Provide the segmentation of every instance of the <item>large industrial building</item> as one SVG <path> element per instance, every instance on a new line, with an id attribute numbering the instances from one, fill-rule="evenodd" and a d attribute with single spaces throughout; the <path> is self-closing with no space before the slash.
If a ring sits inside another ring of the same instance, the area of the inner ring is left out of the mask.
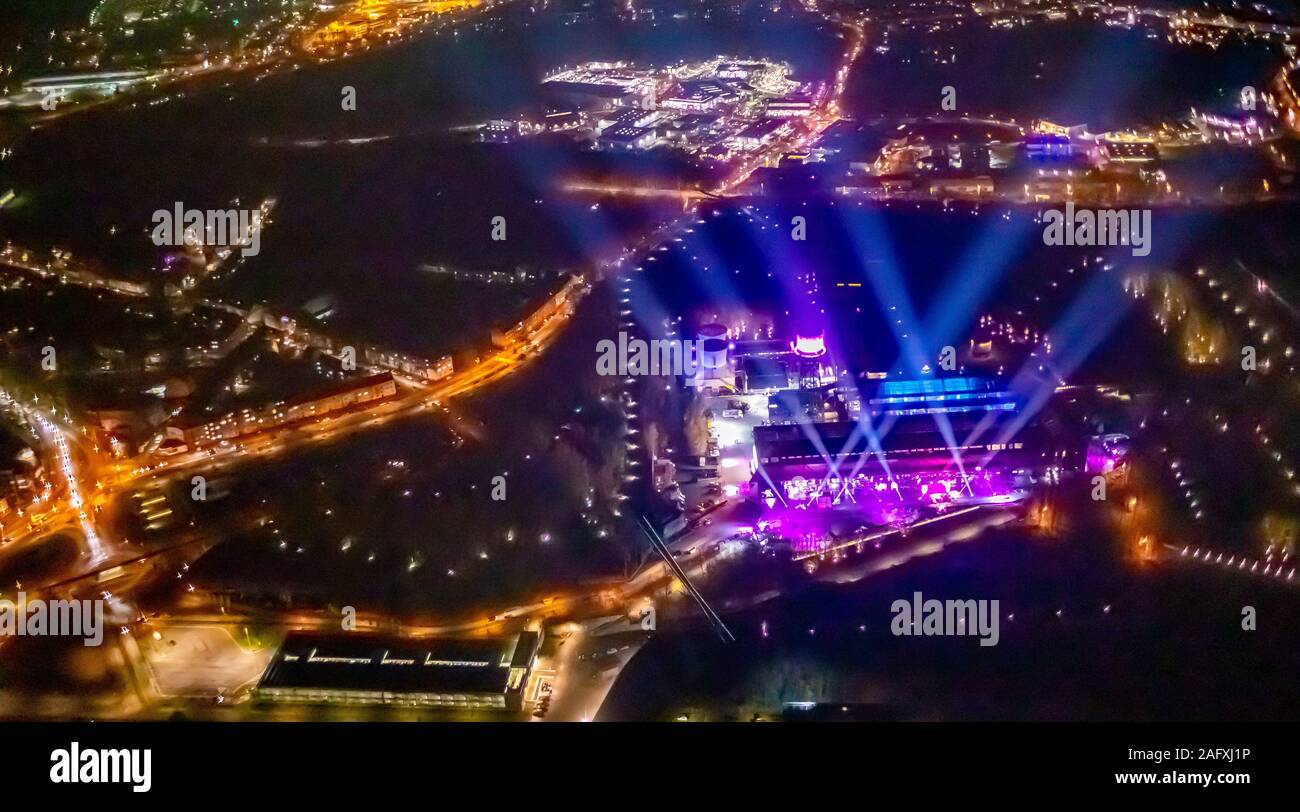
<path id="1" fill-rule="evenodd" d="M 273 658 L 255 691 L 259 699 L 278 702 L 374 705 L 397 705 L 475 709 L 521 710 L 524 691 L 541 643 L 541 633 L 528 631 L 502 638 L 448 639 L 418 639 L 363 633 L 339 633 L 291 632 Z"/>
<path id="2" fill-rule="evenodd" d="M 905 504 L 922 506 L 979 501 L 1012 501 L 1055 458 L 1041 426 L 1022 419 L 1020 399 L 988 378 L 957 377 L 885 381 L 863 395 L 863 410 L 858 419 L 817 422 L 806 420 L 754 428 L 753 491 L 767 508 Z"/>
<path id="3" fill-rule="evenodd" d="M 697 336 L 702 352 L 701 364 L 692 381 L 697 390 L 712 395 L 737 392 L 756 393 L 770 393 L 798 387 L 813 388 L 829 384 L 836 379 L 837 371 L 835 365 L 829 358 L 821 330 L 811 330 L 798 334 L 794 341 L 767 339 L 745 340 L 731 337 L 727 328 L 720 324 L 707 324 L 699 328 Z"/>

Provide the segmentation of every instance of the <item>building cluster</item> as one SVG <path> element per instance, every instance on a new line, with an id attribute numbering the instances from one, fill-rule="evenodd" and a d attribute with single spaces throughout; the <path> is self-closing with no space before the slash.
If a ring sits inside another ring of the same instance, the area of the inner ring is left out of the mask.
<path id="1" fill-rule="evenodd" d="M 44 30 L 0 41 L 0 109 L 29 110 L 38 115 L 84 104 L 92 104 L 142 90 L 148 92 L 175 82 L 219 71 L 264 67 L 291 56 L 302 33 L 316 27 L 315 12 L 329 10 L 329 4 L 321 4 L 307 14 L 302 3 L 205 3 L 176 0 L 98 0 L 81 25 L 49 31 Z"/>
<path id="2" fill-rule="evenodd" d="M 720 324 L 712 323 L 699 327 L 697 339 L 701 348 L 700 363 L 691 381 L 692 387 L 708 397 L 731 393 L 768 394 L 799 387 L 818 387 L 828 385 L 837 379 L 836 366 L 828 360 L 824 338 L 819 330 L 797 335 L 793 341 L 763 338 L 744 339 L 737 331 Z"/>
<path id="3" fill-rule="evenodd" d="M 811 550 L 827 541 L 829 525 L 846 521 L 875 526 L 960 505 L 1014 502 L 1025 498 L 1034 484 L 1054 478 L 1077 442 L 1043 423 L 1044 412 L 1026 413 L 1026 396 L 1012 388 L 1000 371 L 1010 356 L 1030 350 L 992 325 L 955 358 L 952 369 L 926 365 L 913 377 L 885 371 L 849 371 L 836 357 L 816 319 L 806 319 L 785 340 L 712 322 L 698 329 L 699 364 L 684 380 L 706 404 L 707 444 L 699 464 L 726 472 L 728 494 L 742 495 L 758 506 L 764 527 Z M 677 471 L 655 462 L 655 491 L 670 494 Z M 748 480 L 735 478 L 737 471 L 748 471 Z"/>
<path id="4" fill-rule="evenodd" d="M 1121 202 L 1180 202 L 1208 192 L 1195 186 L 1191 173 L 1181 188 L 1170 172 L 1171 163 L 1186 155 L 1186 148 L 1215 142 L 1239 145 L 1255 145 L 1275 133 L 1263 117 L 1248 113 L 1211 114 L 1193 111 L 1186 120 L 1150 129 L 1091 133 L 1085 125 L 1066 125 L 1040 119 L 1027 128 L 1012 122 L 966 118 L 911 120 L 899 124 L 879 140 L 867 140 L 865 156 L 845 160 L 845 173 L 835 187 L 840 194 L 881 199 L 990 200 L 1024 203 L 1072 200 L 1083 203 L 1110 204 Z M 825 147 L 844 139 L 836 130 L 851 130 L 859 125 L 845 121 L 832 128 L 812 152 L 822 156 L 836 152 Z M 1266 187 L 1258 182 L 1243 179 L 1242 188 Z"/>
<path id="5" fill-rule="evenodd" d="M 30 250 L 7 242 L 0 250 L 0 264 L 31 273 L 44 278 L 56 280 L 63 284 L 70 284 L 113 292 L 117 294 L 134 297 L 147 297 L 151 292 L 151 287 L 141 282 L 131 281 L 105 276 L 89 266 L 75 259 L 71 252 L 58 248 L 47 251 Z"/>
<path id="6" fill-rule="evenodd" d="M 1278 11 L 1264 3 L 1242 4 L 1232 3 L 1232 14 L 1203 2 L 1204 10 L 1160 2 L 1117 4 L 1103 0 L 978 0 L 970 5 L 972 10 L 995 28 L 1011 28 L 1027 25 L 1039 18 L 1059 21 L 1075 16 L 1102 21 L 1106 26 L 1128 28 L 1146 28 L 1148 39 L 1160 38 L 1162 29 L 1167 40 L 1181 44 L 1219 47 L 1230 35 L 1246 39 L 1287 41 L 1297 33 L 1298 27 L 1278 15 Z"/>
<path id="7" fill-rule="evenodd" d="M 409 377 L 421 383 L 432 383 L 450 376 L 455 369 L 451 354 L 432 359 L 365 343 L 353 343 L 330 334 L 313 325 L 286 314 L 275 314 L 268 311 L 257 311 L 262 313 L 262 323 L 277 334 L 275 341 L 277 349 L 299 350 L 308 349 L 336 358 L 341 359 L 350 354 L 347 360 L 359 368 L 388 371 Z"/>
<path id="8" fill-rule="evenodd" d="M 719 57 L 702 62 L 683 63 L 662 68 L 635 67 L 622 63 L 594 62 L 553 72 L 541 84 L 546 109 L 535 120 L 487 122 L 480 130 L 482 140 L 500 142 L 539 132 L 571 132 L 600 150 L 646 150 L 661 146 L 675 148 L 708 160 L 726 160 L 759 149 L 791 133 L 799 121 L 817 112 L 826 91 L 824 85 L 801 84 L 789 79 L 789 67 L 779 63 Z"/>
<path id="9" fill-rule="evenodd" d="M 347 380 L 324 389 L 258 407 L 243 408 L 214 419 L 179 419 L 166 424 L 158 453 L 165 456 L 235 441 L 248 436 L 307 422 L 342 412 L 352 408 L 397 397 L 398 389 L 391 373 L 382 374 Z"/>
<path id="10" fill-rule="evenodd" d="M 490 342 L 492 346 L 503 349 L 509 348 L 521 343 L 526 343 L 536 346 L 535 334 L 549 326 L 555 318 L 563 319 L 571 316 L 581 295 L 588 291 L 590 283 L 580 276 L 572 275 L 558 291 L 529 311 L 528 315 L 509 327 L 503 325 L 492 329 L 490 333 Z"/>
<path id="11" fill-rule="evenodd" d="M 431 17 L 475 8 L 483 4 L 483 0 L 362 0 L 347 6 L 343 12 L 323 26 L 309 33 L 302 41 L 303 48 L 311 53 L 327 54 L 344 52 L 401 37 L 427 22 Z"/>
<path id="12" fill-rule="evenodd" d="M 357 407 L 384 401 L 397 396 L 399 377 L 416 386 L 435 382 L 453 375 L 455 362 L 450 354 L 435 360 L 366 344 L 344 345 L 340 340 L 285 314 L 278 314 L 264 308 L 253 309 L 224 344 L 247 341 L 249 329 L 268 328 L 272 333 L 271 347 L 283 351 L 312 351 L 324 356 L 352 361 L 357 369 L 371 370 L 374 374 L 362 376 L 340 375 L 341 380 L 325 388 L 259 405 L 243 407 L 213 418 L 197 410 L 175 413 L 145 447 L 165 457 L 232 442 L 248 436 L 345 413 Z M 570 315 L 575 297 L 588 284 L 576 275 L 522 320 L 512 326 L 491 331 L 491 344 L 502 348 L 533 341 L 536 332 L 548 326 L 554 318 Z"/>

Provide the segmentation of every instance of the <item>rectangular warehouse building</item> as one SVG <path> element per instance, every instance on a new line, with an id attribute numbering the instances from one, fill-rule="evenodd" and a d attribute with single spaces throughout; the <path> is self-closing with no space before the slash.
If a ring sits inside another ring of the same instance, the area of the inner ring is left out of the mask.
<path id="1" fill-rule="evenodd" d="M 362 633 L 291 632 L 273 658 L 257 689 L 257 697 L 271 701 L 305 703 L 393 705 L 521 710 L 523 692 L 540 647 L 541 634 L 526 631 L 510 637 L 467 639 L 420 639 Z"/>

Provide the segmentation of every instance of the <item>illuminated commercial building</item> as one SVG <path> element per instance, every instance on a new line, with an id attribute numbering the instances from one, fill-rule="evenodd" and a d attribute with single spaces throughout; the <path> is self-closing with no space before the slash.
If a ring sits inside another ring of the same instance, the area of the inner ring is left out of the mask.
<path id="1" fill-rule="evenodd" d="M 1148 141 L 1125 141 L 1121 142 L 1105 141 L 1102 144 L 1102 152 L 1106 160 L 1110 163 L 1146 163 L 1159 159 L 1159 154 L 1156 143 Z"/>
<path id="2" fill-rule="evenodd" d="M 747 80 L 756 74 L 768 69 L 768 64 L 760 62 L 733 62 L 720 63 L 716 70 L 715 74 L 718 78 Z"/>
<path id="3" fill-rule="evenodd" d="M 768 118 L 753 123 L 743 129 L 732 138 L 736 148 L 747 151 L 758 149 L 776 140 L 790 131 L 790 125 L 788 121 Z"/>
<path id="4" fill-rule="evenodd" d="M 647 149 L 655 145 L 658 139 L 655 129 L 651 128 L 619 125 L 605 129 L 595 140 L 596 145 L 605 148 L 634 150 Z"/>
<path id="5" fill-rule="evenodd" d="M 1040 133 L 1027 136 L 1023 142 L 1027 157 L 1031 159 L 1045 159 L 1068 158 L 1074 155 L 1074 146 L 1069 136 L 1047 133 Z"/>
<path id="6" fill-rule="evenodd" d="M 610 128 L 619 127 L 648 128 L 653 126 L 662 114 L 657 111 L 634 108 L 612 111 L 599 117 L 596 127 L 597 132 L 602 132 Z"/>
<path id="7" fill-rule="evenodd" d="M 660 107 L 694 113 L 704 113 L 714 111 L 722 104 L 736 100 L 737 96 L 735 92 L 720 82 L 709 80 L 681 82 L 671 95 L 661 100 Z"/>
<path id="8" fill-rule="evenodd" d="M 1083 138 L 1087 136 L 1086 125 L 1064 125 L 1044 119 L 1040 119 L 1034 123 L 1033 128 L 1034 132 L 1069 138 Z"/>
<path id="9" fill-rule="evenodd" d="M 816 103 L 811 96 L 792 96 L 772 99 L 766 104 L 765 115 L 770 118 L 800 118 L 807 117 L 816 110 Z"/>
<path id="10" fill-rule="evenodd" d="M 719 115 L 697 114 L 687 114 L 678 117 L 664 124 L 660 125 L 659 129 L 662 137 L 669 141 L 684 142 L 697 137 L 715 128 L 721 119 Z"/>
<path id="11" fill-rule="evenodd" d="M 509 143 L 519 136 L 520 128 L 516 122 L 504 120 L 495 120 L 485 123 L 479 130 L 479 140 L 490 143 Z"/>
<path id="12" fill-rule="evenodd" d="M 542 641 L 540 633 L 527 631 L 506 638 L 420 639 L 361 633 L 329 634 L 291 631 L 275 655 L 255 691 L 259 699 L 277 702 L 364 705 L 394 705 L 472 709 L 521 710 L 524 690 Z"/>

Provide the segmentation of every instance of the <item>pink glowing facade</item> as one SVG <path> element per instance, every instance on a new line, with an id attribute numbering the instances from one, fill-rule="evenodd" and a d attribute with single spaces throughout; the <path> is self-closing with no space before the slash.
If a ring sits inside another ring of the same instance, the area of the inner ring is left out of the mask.
<path id="1" fill-rule="evenodd" d="M 804 553 L 861 531 L 865 527 L 896 527 L 974 505 L 1011 503 L 1027 498 L 1031 485 L 1053 460 L 1039 427 L 1015 423 L 1019 404 L 993 388 L 966 379 L 936 379 L 911 382 L 899 381 L 883 385 L 871 402 L 873 408 L 859 420 L 773 424 L 756 427 L 751 489 L 770 528 Z"/>

